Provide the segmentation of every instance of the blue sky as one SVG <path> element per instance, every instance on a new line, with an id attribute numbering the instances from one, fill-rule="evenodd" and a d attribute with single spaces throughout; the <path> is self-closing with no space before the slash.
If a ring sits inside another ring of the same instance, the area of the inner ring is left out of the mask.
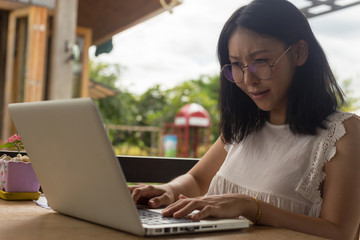
<path id="1" fill-rule="evenodd" d="M 201 75 L 212 75 L 218 73 L 219 69 L 218 62 L 216 58 L 216 49 L 217 39 L 223 25 L 232 12 L 248 1 L 244 0 L 184 0 L 182 5 L 175 8 L 173 14 L 166 12 L 144 22 L 113 37 L 114 49 L 110 54 L 103 54 L 98 57 L 94 57 L 94 48 L 90 49 L 90 55 L 92 60 L 119 64 L 124 68 L 117 85 L 121 89 L 126 89 L 135 94 L 141 94 L 158 83 L 165 89 L 170 88 L 184 81 L 197 78 Z M 354 95 L 360 98 L 360 5 L 310 19 L 310 25 L 327 55 L 329 61 L 340 82 L 350 77 L 353 81 Z M 291 0 L 297 6 L 304 1 Z"/>

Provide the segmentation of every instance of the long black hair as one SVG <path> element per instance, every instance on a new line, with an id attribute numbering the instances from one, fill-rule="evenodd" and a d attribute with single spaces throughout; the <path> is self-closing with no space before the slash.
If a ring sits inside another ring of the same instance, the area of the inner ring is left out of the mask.
<path id="1" fill-rule="evenodd" d="M 236 10 L 224 25 L 218 41 L 218 56 L 221 67 L 229 63 L 228 42 L 235 29 L 239 26 L 262 35 L 273 37 L 281 41 L 287 46 L 293 45 L 300 40 L 306 41 L 308 45 L 308 58 L 304 65 L 297 67 L 289 91 L 286 120 L 293 134 L 305 134 L 316 135 L 316 128 L 325 128 L 324 121 L 326 117 L 335 111 L 344 102 L 343 93 L 338 85 L 332 72 L 323 50 L 316 39 L 305 16 L 293 5 L 285 0 L 254 0 L 249 4 Z M 228 81 L 221 73 L 220 80 L 220 97 L 219 106 L 221 114 L 220 125 L 223 141 L 227 143 L 240 142 L 248 135 L 262 128 L 269 114 L 261 110 L 256 105 L 239 87 Z"/>

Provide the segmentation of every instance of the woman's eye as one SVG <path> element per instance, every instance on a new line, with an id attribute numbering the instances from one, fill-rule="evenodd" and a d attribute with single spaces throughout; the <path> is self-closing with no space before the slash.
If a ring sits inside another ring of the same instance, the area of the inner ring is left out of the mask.
<path id="1" fill-rule="evenodd" d="M 232 63 L 231 64 L 231 65 L 237 67 L 241 67 L 242 65 L 238 62 L 234 62 Z"/>
<path id="2" fill-rule="evenodd" d="M 257 59 L 253 62 L 265 62 L 269 59 L 259 58 L 261 59 Z"/>

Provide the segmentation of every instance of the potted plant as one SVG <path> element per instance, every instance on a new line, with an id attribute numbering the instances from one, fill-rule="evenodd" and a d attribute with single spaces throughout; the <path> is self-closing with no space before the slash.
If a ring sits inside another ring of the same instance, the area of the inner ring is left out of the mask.
<path id="1" fill-rule="evenodd" d="M 17 153 L 16 157 L 11 157 L 5 154 L 0 157 L 0 197 L 4 199 L 15 200 L 33 199 L 37 199 L 40 195 L 39 191 L 40 185 L 34 172 L 32 168 L 30 160 L 27 155 L 22 155 L 20 151 L 24 148 L 20 137 L 16 134 L 8 138 L 7 142 L 0 146 L 0 148 L 7 148 L 11 150 L 16 149 Z"/>

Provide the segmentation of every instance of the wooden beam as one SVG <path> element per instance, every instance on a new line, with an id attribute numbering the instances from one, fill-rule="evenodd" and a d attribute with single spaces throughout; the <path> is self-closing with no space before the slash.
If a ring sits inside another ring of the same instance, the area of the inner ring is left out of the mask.
<path id="1" fill-rule="evenodd" d="M 0 96 L 4 96 L 0 98 L 0 127 L 2 126 L 3 122 L 3 112 L 5 91 L 5 78 L 6 52 L 7 46 L 6 41 L 7 37 L 8 21 L 8 13 L 4 12 L 0 13 Z M 2 129 L 1 127 L 0 132 L 1 133 Z M 1 134 L 0 136 L 1 139 Z"/>
<path id="2" fill-rule="evenodd" d="M 72 97 L 73 66 L 72 55 L 72 47 L 75 42 L 76 32 L 76 25 L 78 1 L 76 0 L 62 0 L 57 2 L 55 13 L 55 16 L 52 42 L 51 57 L 50 76 L 48 90 L 48 99 L 63 99 Z"/>
<path id="3" fill-rule="evenodd" d="M 19 17 L 27 16 L 29 12 L 28 9 L 20 9 L 10 13 L 9 18 L 8 24 L 7 47 L 6 59 L 5 76 L 5 82 L 4 87 L 5 89 L 4 94 L 3 117 L 1 139 L 7 139 L 11 135 L 12 129 L 12 123 L 8 109 L 8 104 L 13 102 L 14 95 L 13 91 L 14 79 L 13 81 L 14 75 L 13 77 L 14 65 L 14 55 L 16 32 L 16 22 Z"/>
<path id="4" fill-rule="evenodd" d="M 27 52 L 26 69 L 27 73 L 25 78 L 24 95 L 24 101 L 27 102 L 35 101 L 39 101 L 43 100 L 44 92 L 45 88 L 44 79 L 46 50 L 47 40 L 47 36 L 46 32 L 47 24 L 48 13 L 46 8 L 31 6 L 30 8 L 29 19 L 28 39 L 27 44 Z"/>
<path id="5" fill-rule="evenodd" d="M 27 16 L 25 17 L 21 17 L 17 18 L 16 23 L 16 38 L 15 42 L 16 46 L 14 50 L 14 59 L 12 73 L 13 71 L 12 78 L 12 93 L 10 102 L 20 102 L 24 101 L 23 97 L 24 89 L 20 92 L 20 87 L 24 87 L 21 83 L 23 73 L 26 71 L 24 64 L 26 61 L 26 56 L 25 52 L 26 48 L 27 34 L 28 25 Z"/>
<path id="6" fill-rule="evenodd" d="M 7 46 L 7 55 L 6 64 L 4 100 L 3 110 L 2 139 L 5 139 L 15 131 L 10 118 L 7 107 L 9 103 L 26 101 L 39 101 L 43 99 L 44 83 L 44 73 L 45 69 L 44 62 L 47 40 L 46 41 L 47 13 L 47 8 L 33 6 L 28 8 L 14 10 L 10 13 L 9 18 Z M 25 81 L 22 83 L 22 78 Z"/>
<path id="7" fill-rule="evenodd" d="M 90 74 L 89 65 L 89 56 L 88 52 L 91 45 L 92 39 L 92 31 L 90 28 L 78 27 L 77 28 L 77 35 L 78 37 L 82 37 L 84 40 L 84 45 L 82 51 L 82 57 L 80 60 L 82 63 L 81 84 L 80 82 L 80 97 L 88 97 L 89 95 L 89 87 L 90 83 L 89 72 Z"/>
<path id="8" fill-rule="evenodd" d="M 11 1 L 5 1 L 1 0 L 0 3 L 0 9 L 11 10 L 22 8 L 26 7 L 27 5 L 28 4 L 22 3 Z"/>
<path id="9" fill-rule="evenodd" d="M 109 130 L 116 130 L 127 131 L 144 132 L 160 132 L 161 130 L 161 128 L 153 126 L 135 126 L 123 125 L 107 124 L 106 127 Z"/>

